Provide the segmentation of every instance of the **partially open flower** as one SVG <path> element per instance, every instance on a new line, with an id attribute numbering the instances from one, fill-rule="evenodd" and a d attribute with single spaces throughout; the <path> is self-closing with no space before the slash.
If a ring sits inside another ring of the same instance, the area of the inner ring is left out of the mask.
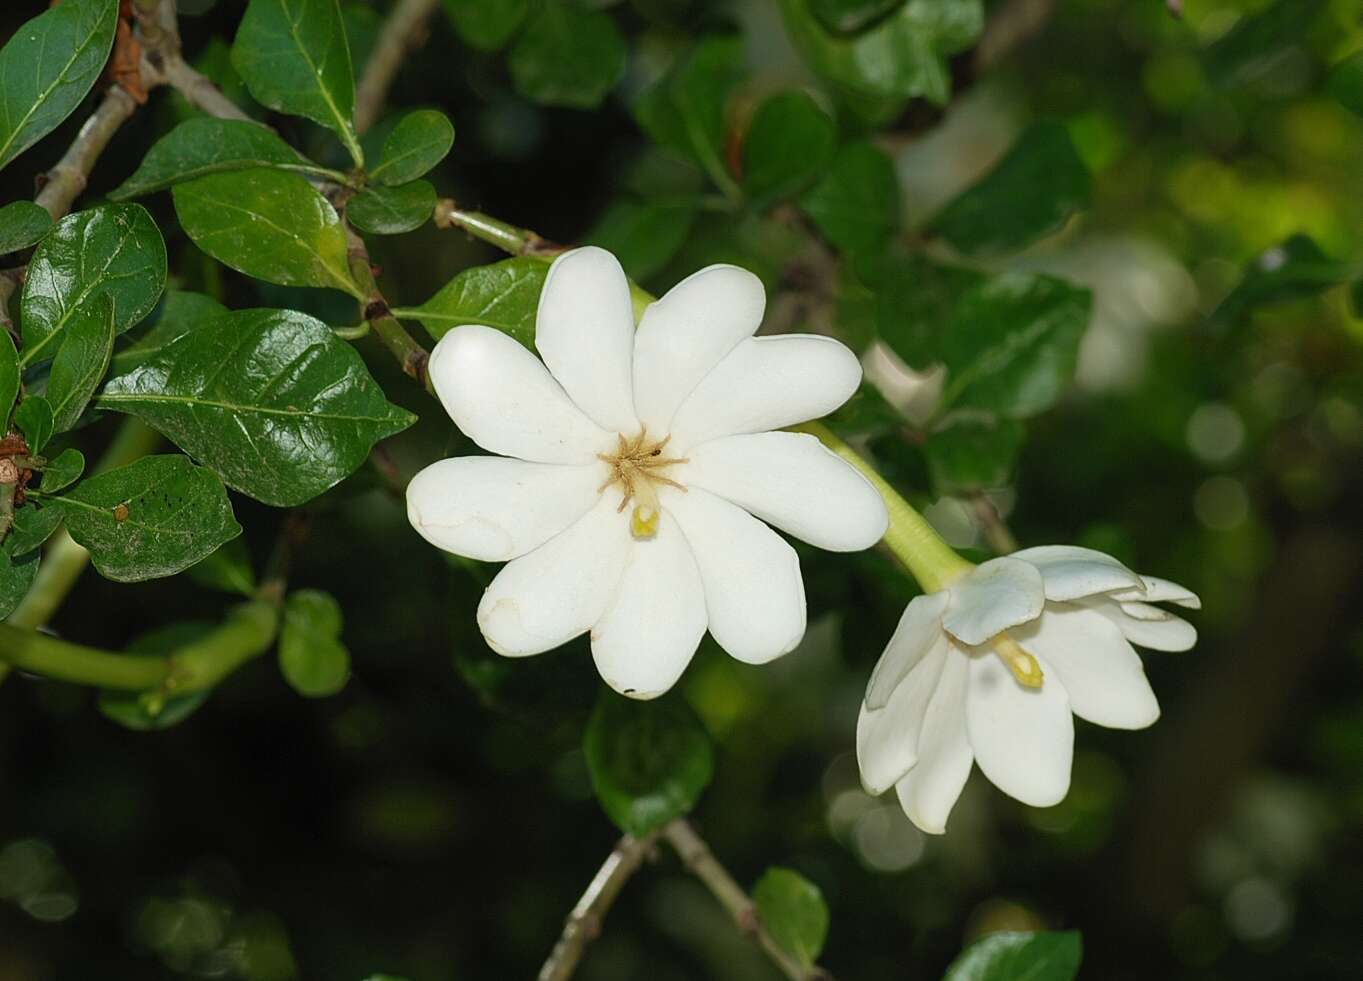
<path id="1" fill-rule="evenodd" d="M 1174 583 L 1138 575 L 1102 552 L 1067 546 L 1029 548 L 970 569 L 941 590 L 917 597 L 909 604 L 870 681 L 858 724 L 857 753 L 864 785 L 873 794 L 895 787 L 906 814 L 922 830 L 940 834 L 974 763 L 1004 792 L 1033 807 L 1057 804 L 1069 789 L 1073 745 L 1073 715 L 1110 728 L 1137 729 L 1152 725 L 1160 711 L 1133 644 L 1164 651 L 1188 650 L 1197 638 L 1191 624 L 1151 603 L 1166 602 L 1198 609 L 1198 597 Z"/>
<path id="2" fill-rule="evenodd" d="M 446 410 L 467 436 L 496 456 L 444 459 L 418 473 L 407 489 L 409 520 L 428 541 L 448 551 L 481 560 L 509 562 L 488 587 L 476 616 L 493 650 L 509 656 L 540 654 L 590 630 L 593 656 L 602 677 L 619 692 L 644 699 L 666 692 L 682 673 L 707 629 L 738 660 L 761 664 L 791 650 L 805 633 L 805 599 L 797 555 L 765 522 L 826 550 L 866 549 L 884 535 L 888 518 L 882 498 L 866 479 L 809 435 L 770 431 L 825 415 L 855 392 L 861 373 L 856 357 L 836 340 L 808 334 L 753 338 L 766 304 L 760 280 L 736 266 L 712 266 L 689 277 L 646 309 L 636 333 L 628 281 L 615 258 L 599 248 L 583 248 L 558 257 L 548 274 L 538 309 L 535 343 L 544 363 L 506 334 L 483 326 L 460 326 L 441 339 L 430 359 L 430 375 Z"/>

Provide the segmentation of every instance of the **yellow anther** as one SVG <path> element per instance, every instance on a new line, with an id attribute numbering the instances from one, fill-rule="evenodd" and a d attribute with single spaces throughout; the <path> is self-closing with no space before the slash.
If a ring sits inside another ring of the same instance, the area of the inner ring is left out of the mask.
<path id="1" fill-rule="evenodd" d="M 1006 633 L 1000 633 L 991 641 L 989 646 L 1000 658 L 1021 685 L 1031 688 L 1040 688 L 1045 677 L 1040 666 L 1035 657 L 1026 651 Z"/>
<path id="2" fill-rule="evenodd" d="M 660 512 L 655 508 L 644 505 L 638 505 L 633 510 L 630 523 L 631 534 L 634 538 L 644 540 L 651 539 L 657 535 L 660 516 Z"/>

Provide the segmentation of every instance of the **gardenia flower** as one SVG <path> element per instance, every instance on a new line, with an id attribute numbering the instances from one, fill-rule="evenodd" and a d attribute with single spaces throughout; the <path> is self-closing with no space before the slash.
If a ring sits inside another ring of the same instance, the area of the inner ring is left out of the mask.
<path id="1" fill-rule="evenodd" d="M 838 551 L 864 550 L 883 537 L 889 519 L 882 498 L 866 479 L 810 435 L 770 431 L 824 415 L 846 402 L 861 381 L 860 363 L 845 346 L 825 336 L 793 335 L 754 338 L 766 301 L 758 277 L 735 266 L 714 265 L 689 277 L 646 309 L 636 332 L 629 283 L 612 254 L 590 246 L 561 255 L 550 268 L 538 306 L 535 343 L 544 363 L 505 333 L 483 326 L 461 326 L 444 335 L 432 353 L 428 370 L 442 403 L 459 428 L 492 456 L 459 457 L 438 462 L 419 472 L 407 488 L 409 519 L 418 532 L 437 547 L 477 560 L 508 561 L 485 592 L 476 617 L 489 646 L 507 657 L 540 654 L 590 630 L 593 658 L 602 677 L 617 691 L 640 699 L 661 695 L 677 681 L 708 629 L 720 646 L 739 661 L 762 664 L 794 649 L 806 630 L 805 596 L 796 552 L 767 523 L 818 547 Z"/>
<path id="2" fill-rule="evenodd" d="M 1163 651 L 1184 651 L 1194 644 L 1197 632 L 1189 623 L 1151 603 L 1168 602 L 1195 609 L 1201 605 L 1196 595 L 1171 582 L 1137 575 L 1102 552 L 1077 547 L 1047 546 L 1027 549 L 971 568 L 939 591 L 916 597 L 908 606 L 870 680 L 858 723 L 857 754 L 865 789 L 879 795 L 894 785 L 906 814 L 921 830 L 940 834 L 975 762 L 994 785 L 1027 805 L 1050 806 L 1062 800 L 1069 788 L 1073 743 L 1072 714 L 1109 728 L 1140 729 L 1155 723 L 1160 709 L 1132 644 Z"/>

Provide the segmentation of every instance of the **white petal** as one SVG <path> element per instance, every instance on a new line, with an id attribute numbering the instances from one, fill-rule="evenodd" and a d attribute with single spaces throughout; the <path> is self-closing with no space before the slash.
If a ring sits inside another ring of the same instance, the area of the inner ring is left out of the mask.
<path id="1" fill-rule="evenodd" d="M 1093 594 L 1143 587 L 1141 578 L 1112 557 L 1093 549 L 1061 545 L 1032 547 L 1012 553 L 1010 557 L 1026 561 L 1037 567 L 1042 575 L 1047 600 L 1066 601 Z"/>
<path id="2" fill-rule="evenodd" d="M 872 710 L 863 705 L 859 716 L 856 737 L 857 757 L 863 785 L 867 792 L 876 795 L 883 793 L 896 783 L 916 762 L 919 737 L 929 703 L 936 690 L 940 674 L 947 658 L 948 644 L 939 633 L 939 643 L 917 663 L 893 693 L 885 709 Z"/>
<path id="3" fill-rule="evenodd" d="M 1158 719 L 1160 712 L 1157 700 L 1146 677 L 1140 657 L 1110 620 L 1089 608 L 1065 604 L 1049 604 L 1038 621 L 1017 629 L 1013 634 L 1019 644 L 1057 672 L 1075 715 L 1097 724 L 1111 728 L 1138 729 L 1151 725 Z M 1043 680 L 1043 688 L 1051 681 Z"/>
<path id="4" fill-rule="evenodd" d="M 933 645 L 943 640 L 942 617 L 950 598 L 947 590 L 914 597 L 907 606 L 869 680 L 865 700 L 866 708 L 874 710 L 885 707 L 893 691 Z"/>
<path id="5" fill-rule="evenodd" d="M 1106 598 L 1092 602 L 1091 608 L 1113 622 L 1129 642 L 1139 646 L 1155 650 L 1176 652 L 1190 649 L 1196 644 L 1197 632 L 1193 625 L 1162 608 L 1139 602 L 1119 602 Z"/>
<path id="6" fill-rule="evenodd" d="M 615 599 L 592 631 L 592 654 L 598 670 L 604 680 L 619 693 L 636 698 L 653 698 L 666 692 L 677 681 L 694 654 L 706 628 L 705 598 L 698 568 L 687 543 L 672 515 L 662 511 L 656 536 L 649 540 L 632 540 L 628 559 Z"/>
<path id="7" fill-rule="evenodd" d="M 615 596 L 632 540 L 628 529 L 629 513 L 617 513 L 618 495 L 613 501 L 608 493 L 581 519 L 537 549 L 508 563 L 488 587 L 479 605 L 476 618 L 490 647 L 506 656 L 524 656 L 552 649 L 583 633 L 597 623 Z"/>
<path id="8" fill-rule="evenodd" d="M 766 432 L 725 437 L 707 442 L 687 451 L 688 462 L 679 479 L 689 486 L 699 486 L 731 501 L 763 520 L 815 546 L 834 551 L 854 551 L 867 548 L 879 541 L 888 527 L 888 515 L 882 497 L 865 478 L 811 435 L 785 432 Z"/>
<path id="9" fill-rule="evenodd" d="M 1163 602 L 1171 602 L 1188 609 L 1201 609 L 1201 600 L 1188 589 L 1170 581 L 1150 576 L 1142 576 L 1144 590 L 1130 590 L 1112 594 L 1114 598 L 1120 600 L 1152 603 Z"/>
<path id="10" fill-rule="evenodd" d="M 450 330 L 435 347 L 429 362 L 430 377 L 447 412 L 462 431 L 488 452 L 546 463 L 587 464 L 614 445 L 614 437 L 589 420 L 572 402 L 538 359 L 508 335 L 486 326 L 468 325 Z"/>
<path id="11" fill-rule="evenodd" d="M 553 261 L 541 293 L 537 315 L 535 345 L 548 368 L 576 405 L 592 420 L 609 431 L 631 435 L 638 430 L 633 401 L 633 349 L 635 324 L 628 281 L 616 257 L 598 247 L 584 247 L 565 253 Z"/>
<path id="12" fill-rule="evenodd" d="M 473 456 L 441 460 L 423 469 L 410 481 L 406 492 L 409 521 L 426 540 L 447 551 L 483 561 L 505 561 L 527 553 L 571 525 L 595 504 L 606 468 L 601 464 L 578 466 L 532 463 L 506 458 Z"/>
<path id="13" fill-rule="evenodd" d="M 645 309 L 635 339 L 634 370 L 635 405 L 639 419 L 651 433 L 668 433 L 674 413 L 703 377 L 741 341 L 751 336 L 762 322 L 766 299 L 761 281 L 749 271 L 730 265 L 713 265 L 690 275 Z"/>
<path id="14" fill-rule="evenodd" d="M 1056 670 L 1038 655 L 1037 659 L 1046 678 L 1039 689 L 1020 686 L 997 656 L 988 653 L 972 655 L 966 717 L 971 746 L 982 771 L 998 788 L 1023 803 L 1040 807 L 1057 804 L 1068 791 L 1073 751 L 1073 720 L 1068 697 Z"/>
<path id="15" fill-rule="evenodd" d="M 1041 572 L 1030 563 L 1008 556 L 986 561 L 949 586 L 951 603 L 943 621 L 946 630 L 965 644 L 973 646 L 982 644 L 1003 630 L 1034 619 L 1040 614 L 1045 602 Z"/>
<path id="16" fill-rule="evenodd" d="M 917 764 L 895 785 L 899 800 L 907 816 L 922 832 L 944 834 L 947 820 L 968 778 L 974 758 L 967 733 L 966 706 L 969 665 L 965 656 L 957 650 L 949 650 L 934 696 L 928 708 L 919 738 Z"/>
<path id="17" fill-rule="evenodd" d="M 707 440 L 722 436 L 773 430 L 825 415 L 848 400 L 861 381 L 861 367 L 854 354 L 837 340 L 817 335 L 783 335 L 751 338 L 741 342 L 701 380 L 677 411 L 670 429 L 674 452 L 683 452 Z"/>
<path id="18" fill-rule="evenodd" d="M 697 487 L 685 492 L 664 488 L 660 498 L 663 508 L 674 515 L 690 545 L 702 577 L 710 632 L 721 647 L 738 660 L 755 664 L 765 663 L 793 649 L 803 637 L 806 624 L 805 599 L 798 558 L 793 548 L 768 527 L 738 507 Z"/>

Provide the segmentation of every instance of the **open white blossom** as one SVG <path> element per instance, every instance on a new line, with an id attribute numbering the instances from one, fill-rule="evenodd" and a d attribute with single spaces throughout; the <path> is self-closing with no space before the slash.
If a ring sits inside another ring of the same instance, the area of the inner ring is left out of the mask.
<path id="1" fill-rule="evenodd" d="M 460 326 L 443 337 L 432 353 L 429 372 L 442 403 L 460 429 L 493 455 L 440 460 L 415 476 L 407 490 L 409 519 L 421 536 L 442 549 L 478 560 L 509 561 L 486 590 L 476 617 L 489 646 L 508 657 L 542 653 L 590 630 L 593 658 L 603 678 L 620 693 L 646 699 L 666 692 L 682 674 L 707 628 L 721 647 L 741 662 L 764 663 L 792 650 L 806 631 L 805 595 L 796 551 L 767 524 L 826 550 L 864 550 L 883 537 L 888 520 L 884 502 L 867 480 L 810 435 L 771 431 L 825 415 L 845 402 L 861 381 L 857 357 L 834 339 L 814 335 L 754 336 L 766 306 L 762 282 L 744 269 L 720 264 L 695 273 L 646 308 L 636 332 L 629 284 L 614 255 L 590 246 L 559 256 L 548 273 L 537 312 L 535 343 L 543 363 L 510 336 L 485 326 Z"/>
<path id="2" fill-rule="evenodd" d="M 1109 728 L 1142 729 L 1158 720 L 1159 706 L 1132 644 L 1163 651 L 1187 650 L 1196 642 L 1196 630 L 1186 621 L 1152 604 L 1163 601 L 1194 609 L 1200 606 L 1197 596 L 1172 582 L 1137 575 L 1103 552 L 1070 546 L 1043 546 L 984 562 L 937 591 L 916 598 L 910 603 L 870 679 L 858 724 L 857 753 L 864 786 L 876 795 L 894 786 L 906 814 L 922 831 L 941 833 L 975 761 L 990 781 L 1010 796 L 1035 807 L 1057 804 L 1069 789 L 1074 734 L 1072 715 Z"/>

